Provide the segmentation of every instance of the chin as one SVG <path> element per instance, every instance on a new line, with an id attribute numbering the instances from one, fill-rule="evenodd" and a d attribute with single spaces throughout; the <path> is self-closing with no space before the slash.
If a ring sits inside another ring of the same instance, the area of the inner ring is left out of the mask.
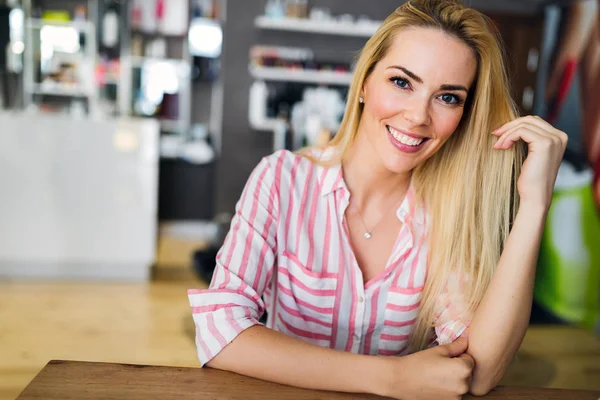
<path id="1" fill-rule="evenodd" d="M 388 151 L 386 156 L 382 157 L 383 164 L 389 171 L 398 174 L 403 174 L 411 172 L 413 169 L 417 167 L 419 163 L 415 157 L 413 157 L 401 154 L 397 154 L 398 152 L 392 148 L 392 155 Z"/>

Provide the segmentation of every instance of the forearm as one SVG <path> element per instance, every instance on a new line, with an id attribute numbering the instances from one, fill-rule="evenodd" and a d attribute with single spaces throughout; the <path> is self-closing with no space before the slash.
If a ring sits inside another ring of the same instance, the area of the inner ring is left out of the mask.
<path id="1" fill-rule="evenodd" d="M 303 388 L 347 392 L 380 394 L 389 379 L 382 372 L 380 357 L 354 354 L 316 346 L 288 336 L 262 326 L 255 326 L 243 332 L 214 358 L 206 366 L 230 371 L 260 379 Z"/>
<path id="2" fill-rule="evenodd" d="M 488 288 L 474 315 L 469 330 L 469 343 L 468 352 L 476 361 L 471 390 L 472 394 L 483 394 L 492 389 L 502 377 L 508 365 L 520 346 L 528 326 L 530 315 L 538 251 L 544 227 L 546 212 L 543 206 L 538 207 L 523 205 L 519 211 L 496 270 Z"/>

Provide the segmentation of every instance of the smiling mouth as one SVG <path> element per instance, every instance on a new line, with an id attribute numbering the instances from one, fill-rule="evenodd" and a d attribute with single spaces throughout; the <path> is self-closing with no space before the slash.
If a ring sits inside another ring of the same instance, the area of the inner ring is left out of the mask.
<path id="1" fill-rule="evenodd" d="M 399 142 L 407 146 L 415 147 L 419 146 L 425 142 L 429 140 L 429 138 L 423 137 L 416 137 L 410 136 L 386 124 L 387 131 Z"/>

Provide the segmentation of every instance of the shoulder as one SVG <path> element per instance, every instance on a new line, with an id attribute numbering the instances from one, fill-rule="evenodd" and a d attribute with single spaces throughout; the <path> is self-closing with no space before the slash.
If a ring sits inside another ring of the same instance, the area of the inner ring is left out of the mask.
<path id="1" fill-rule="evenodd" d="M 324 150 L 316 149 L 310 149 L 302 153 L 292 152 L 288 150 L 279 150 L 265 157 L 261 160 L 261 164 L 270 170 L 275 181 L 280 183 L 284 182 L 288 182 L 292 184 L 300 184 L 304 185 L 318 175 L 318 171 L 323 168 L 315 162 L 320 159 Z"/>

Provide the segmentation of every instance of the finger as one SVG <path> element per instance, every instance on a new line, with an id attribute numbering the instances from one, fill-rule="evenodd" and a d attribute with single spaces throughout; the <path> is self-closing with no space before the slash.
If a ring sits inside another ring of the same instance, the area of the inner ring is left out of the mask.
<path id="1" fill-rule="evenodd" d="M 555 128 L 551 124 L 539 117 L 529 115 L 531 116 L 520 117 L 513 120 L 503 125 L 497 129 L 493 131 L 493 134 L 498 136 L 515 127 L 522 123 L 530 124 L 537 126 L 542 129 L 549 131 L 555 131 Z"/>
<path id="2" fill-rule="evenodd" d="M 504 140 L 514 132 L 520 129 L 529 129 L 543 136 L 549 136 L 550 134 L 536 126 L 523 122 L 519 124 L 508 130 L 501 135 L 499 139 L 496 143 L 498 148 L 500 148 Z"/>
<path id="3" fill-rule="evenodd" d="M 561 142 L 566 142 L 568 140 L 568 136 L 563 132 L 555 128 L 551 125 L 545 121 L 538 117 L 529 117 L 522 120 L 511 128 L 507 130 L 503 131 L 502 135 L 519 128 L 527 128 L 532 130 L 542 135 Z M 498 135 L 497 132 L 493 134 Z"/>
<path id="4" fill-rule="evenodd" d="M 501 150 L 507 150 L 511 148 L 514 144 L 520 140 L 522 140 L 527 144 L 529 149 L 537 143 L 546 142 L 551 142 L 550 140 L 528 129 L 521 129 L 510 133 L 496 149 Z"/>
<path id="5" fill-rule="evenodd" d="M 451 343 L 441 346 L 439 346 L 444 353 L 448 357 L 456 357 L 462 354 L 466 351 L 468 347 L 468 343 L 467 339 L 463 337 L 459 337 L 458 339 Z"/>
<path id="6" fill-rule="evenodd" d="M 509 132 L 504 135 L 494 144 L 493 149 L 501 149 L 505 150 L 510 148 L 516 142 L 521 139 L 528 143 L 528 144 L 543 140 L 551 140 L 543 135 L 535 131 L 529 127 L 520 127 Z"/>
<path id="7" fill-rule="evenodd" d="M 544 137 L 548 138 L 557 144 L 560 144 L 564 147 L 566 147 L 568 140 L 568 135 L 561 131 L 553 128 L 548 124 L 542 120 L 543 124 L 533 124 L 526 121 L 523 121 L 509 130 L 503 133 L 499 140 L 495 143 L 498 144 L 492 147 L 496 148 L 503 148 L 502 143 L 498 143 L 505 139 L 511 133 L 518 129 L 528 129 L 533 131 Z M 544 128 L 548 126 L 552 128 L 549 130 Z M 538 117 L 533 117 L 536 119 Z"/>
<path id="8" fill-rule="evenodd" d="M 475 366 L 475 361 L 473 357 L 467 353 L 464 353 L 457 357 L 457 358 L 466 365 L 472 370 Z"/>
<path id="9" fill-rule="evenodd" d="M 459 357 L 459 359 L 465 366 L 465 375 L 466 381 L 468 388 L 470 388 L 472 383 L 473 377 L 473 373 L 475 366 L 475 361 L 473 357 L 466 353 L 465 353 Z"/>

